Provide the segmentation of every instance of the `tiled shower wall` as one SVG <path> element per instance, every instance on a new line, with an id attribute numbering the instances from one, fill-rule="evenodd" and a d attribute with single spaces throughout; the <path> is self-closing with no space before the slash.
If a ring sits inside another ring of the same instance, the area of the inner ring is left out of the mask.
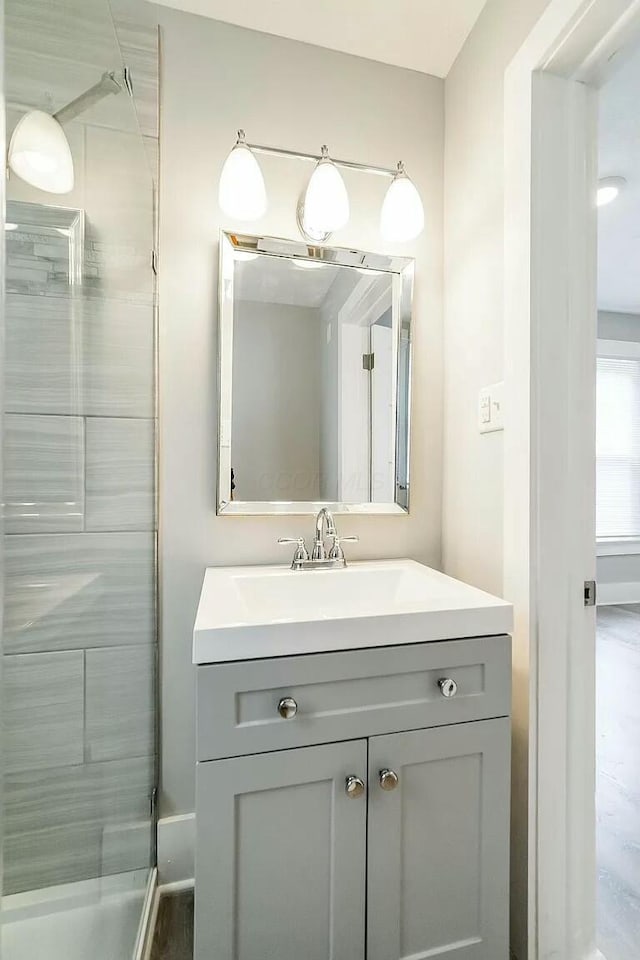
<path id="1" fill-rule="evenodd" d="M 153 238 L 153 180 L 149 163 L 157 153 L 157 33 L 152 27 L 121 19 L 118 36 L 132 74 L 143 139 L 136 127 L 133 105 L 124 92 L 68 126 L 76 170 L 76 186 L 69 197 L 51 198 L 12 179 L 9 183 L 7 220 L 18 225 L 7 233 L 7 273 L 4 454 L 5 558 L 4 683 L 2 700 L 5 758 L 4 795 L 4 894 L 147 867 L 153 851 L 149 804 L 155 783 L 156 672 L 155 347 L 154 286 L 149 262 Z M 104 52 L 104 10 L 96 0 L 69 0 L 77 15 L 68 17 L 84 35 L 55 35 L 55 6 L 36 0 L 7 0 L 8 133 L 25 107 L 40 106 L 44 88 L 56 109 L 98 80 L 103 68 L 116 68 L 117 46 Z M 67 210 L 52 209 L 60 199 Z"/>

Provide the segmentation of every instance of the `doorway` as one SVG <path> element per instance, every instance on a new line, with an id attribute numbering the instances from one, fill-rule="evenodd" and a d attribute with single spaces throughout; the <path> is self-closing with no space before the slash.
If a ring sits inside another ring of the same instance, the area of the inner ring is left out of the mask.
<path id="1" fill-rule="evenodd" d="M 621 62 L 600 88 L 598 99 L 598 327 L 596 379 L 596 541 L 599 594 L 596 640 L 596 829 L 597 907 L 596 944 L 606 960 L 636 960 L 640 938 L 640 752 L 637 745 L 640 732 L 640 274 L 637 268 L 640 213 L 640 125 L 637 112 L 637 93 L 640 83 L 640 42 L 627 45 Z"/>
<path id="2" fill-rule="evenodd" d="M 640 3 L 620 0 L 552 0 L 505 75 L 505 595 L 515 602 L 514 672 L 515 726 L 514 779 L 514 889 L 529 890 L 526 912 L 515 907 L 513 928 L 520 956 L 589 960 L 601 956 L 596 945 L 596 620 L 589 581 L 596 581 L 595 480 L 597 293 L 597 145 L 598 91 L 620 66 L 638 34 Z"/>

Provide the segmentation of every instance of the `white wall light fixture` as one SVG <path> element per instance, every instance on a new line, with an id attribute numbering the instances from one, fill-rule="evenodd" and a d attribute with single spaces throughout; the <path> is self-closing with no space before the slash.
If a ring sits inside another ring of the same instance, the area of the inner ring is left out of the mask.
<path id="1" fill-rule="evenodd" d="M 304 238 L 317 243 L 327 242 L 332 234 L 346 225 L 350 215 L 349 196 L 339 168 L 347 169 L 381 176 L 391 181 L 382 206 L 380 225 L 383 238 L 389 242 L 400 243 L 415 239 L 424 230 L 425 220 L 424 209 L 418 190 L 408 176 L 402 163 L 393 169 L 331 158 L 327 147 L 323 146 L 320 155 L 316 155 L 263 145 L 247 143 L 243 131 L 239 131 L 237 142 L 225 161 L 219 182 L 219 204 L 224 213 L 237 220 L 255 220 L 263 216 L 267 206 L 266 191 L 261 171 L 255 155 L 264 154 L 314 162 L 315 166 L 304 195 L 297 203 L 297 224 Z"/>
<path id="2" fill-rule="evenodd" d="M 22 116 L 14 130 L 10 142 L 8 153 L 8 163 L 11 170 L 26 183 L 50 193 L 63 194 L 72 191 L 74 183 L 74 169 L 71 151 L 67 138 L 61 125 L 55 117 L 42 111 L 34 110 Z"/>
<path id="3" fill-rule="evenodd" d="M 597 206 L 602 207 L 612 202 L 618 197 L 620 193 L 626 186 L 628 181 L 623 177 L 607 177 L 599 180 L 597 194 Z"/>
<path id="4" fill-rule="evenodd" d="M 258 162 L 252 150 L 247 146 L 244 131 L 239 129 L 236 143 L 226 159 L 221 173 L 219 185 L 219 205 L 226 215 L 240 221 L 251 221 L 259 219 L 265 214 L 267 207 L 267 199 L 264 179 Z"/>
<path id="5" fill-rule="evenodd" d="M 412 240 L 421 234 L 425 226 L 424 208 L 419 194 L 415 186 L 406 173 L 404 164 L 400 161 L 396 174 L 389 187 L 385 196 L 381 212 L 380 227 L 382 237 L 391 242 L 400 242 Z"/>
<path id="6" fill-rule="evenodd" d="M 40 110 L 33 110 L 21 117 L 11 136 L 7 157 L 8 167 L 21 179 L 32 186 L 49 193 L 62 194 L 70 192 L 74 185 L 74 168 L 71 150 L 62 124 L 74 118 L 107 95 L 118 93 L 125 87 L 131 93 L 128 72 L 125 68 L 122 84 L 117 80 L 114 73 L 105 73 L 99 82 L 53 115 Z"/>
<path id="7" fill-rule="evenodd" d="M 320 236 L 332 233 L 344 227 L 348 222 L 350 213 L 348 193 L 340 172 L 329 156 L 328 147 L 324 145 L 321 151 L 321 157 L 310 179 L 305 193 L 302 220 L 304 228 L 310 236 Z"/>

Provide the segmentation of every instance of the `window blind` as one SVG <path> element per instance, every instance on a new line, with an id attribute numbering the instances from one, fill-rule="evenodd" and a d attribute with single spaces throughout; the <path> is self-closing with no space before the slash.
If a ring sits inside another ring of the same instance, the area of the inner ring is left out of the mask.
<path id="1" fill-rule="evenodd" d="M 640 537 L 640 359 L 597 358 L 597 373 L 596 483 L 597 487 L 596 518 L 596 534 L 598 539 Z"/>

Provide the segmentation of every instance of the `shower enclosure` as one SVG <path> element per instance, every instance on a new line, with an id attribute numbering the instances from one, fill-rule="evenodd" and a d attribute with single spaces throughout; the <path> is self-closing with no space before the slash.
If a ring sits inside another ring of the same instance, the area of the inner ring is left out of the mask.
<path id="1" fill-rule="evenodd" d="M 3 781 L 2 785 L 3 855 L 2 960 L 127 960 L 134 956 L 155 858 L 156 710 L 156 363 L 154 249 L 154 184 L 157 150 L 157 32 L 134 3 L 109 4 L 107 0 L 5 0 L 5 86 L 7 139 L 23 115 L 35 109 L 54 114 L 110 73 L 114 87 L 60 116 L 76 171 L 72 190 L 62 195 L 35 188 L 11 173 L 6 188 L 2 460 L 4 601 L 2 658 Z M 34 160 L 45 167 L 49 160 L 44 149 Z"/>

